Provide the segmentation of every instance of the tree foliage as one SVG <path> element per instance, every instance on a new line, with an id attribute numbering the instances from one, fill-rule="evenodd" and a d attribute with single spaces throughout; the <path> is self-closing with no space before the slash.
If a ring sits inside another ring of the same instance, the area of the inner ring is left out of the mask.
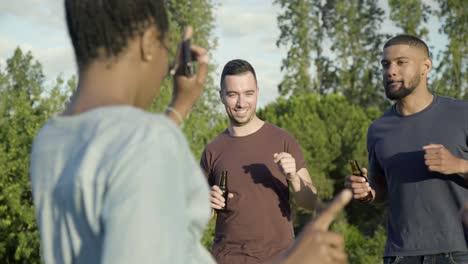
<path id="1" fill-rule="evenodd" d="M 468 100 L 468 49 L 466 43 L 468 43 L 468 37 L 466 33 L 468 26 L 468 2 L 461 0 L 438 0 L 439 7 L 435 12 L 438 18 L 442 21 L 442 25 L 439 31 L 448 37 L 448 43 L 444 50 L 439 54 L 440 64 L 435 66 L 436 77 L 432 83 L 432 88 L 436 93 L 453 97 Z"/>
<path id="2" fill-rule="evenodd" d="M 335 93 L 344 94 L 351 103 L 360 104 L 366 106 L 377 106 L 388 105 L 384 100 L 379 74 L 380 70 L 377 58 L 380 54 L 380 49 L 385 35 L 379 32 L 383 18 L 384 10 L 373 0 L 355 0 L 351 1 L 339 0 L 328 0 L 324 1 L 312 0 L 275 0 L 282 10 L 278 17 L 278 23 L 281 34 L 276 45 L 287 47 L 288 53 L 282 64 L 282 69 L 286 74 L 280 85 L 282 95 L 299 95 L 312 92 L 323 94 Z M 310 65 L 309 60 L 313 60 L 314 64 Z M 310 70 L 314 70 L 312 75 Z"/>
<path id="3" fill-rule="evenodd" d="M 35 213 L 32 203 L 32 196 L 29 175 L 29 155 L 33 138 L 37 131 L 49 117 L 59 111 L 70 94 L 75 84 L 74 78 L 67 82 L 59 77 L 51 89 L 47 91 L 41 65 L 33 59 L 31 53 L 24 54 L 18 47 L 11 58 L 7 60 L 5 69 L 0 69 L 0 216 L 0 257 L 3 263 L 39 263 L 39 240 L 35 217 Z"/>
<path id="4" fill-rule="evenodd" d="M 389 0 L 388 3 L 390 7 L 390 18 L 396 25 L 398 27 L 402 29 L 403 33 L 413 35 L 423 39 L 426 38 L 429 32 L 426 26 L 421 25 L 427 22 L 430 14 L 431 10 L 429 5 L 425 4 L 420 0 Z"/>
<path id="5" fill-rule="evenodd" d="M 258 111 L 260 117 L 287 130 L 297 138 L 303 150 L 313 182 L 317 187 L 321 201 L 326 202 L 343 187 L 344 176 L 349 174 L 348 159 L 357 159 L 364 168 L 367 164 L 366 141 L 367 126 L 390 104 L 384 100 L 379 63 L 383 41 L 389 37 L 387 29 L 381 28 L 387 14 L 392 24 L 403 31 L 424 38 L 428 36 L 427 20 L 438 19 L 442 25 L 439 31 L 447 37 L 447 44 L 438 55 L 439 61 L 430 77 L 430 87 L 434 92 L 468 100 L 467 83 L 467 37 L 465 32 L 468 27 L 467 2 L 462 0 L 437 0 L 429 6 L 420 0 L 388 0 L 390 11 L 386 13 L 377 0 L 273 0 L 281 9 L 278 19 L 280 35 L 276 45 L 288 48 L 288 52 L 282 63 L 284 78 L 279 86 L 281 97 Z M 59 77 L 53 82 L 47 82 L 42 71 L 42 67 L 30 54 L 17 49 L 0 72 L 0 238 L 0 258 L 3 263 L 40 263 L 39 240 L 32 201 L 29 177 L 29 154 L 35 133 L 51 115 L 61 111 L 76 85 L 75 78 L 66 81 Z M 385 235 L 384 226 L 386 215 L 384 208 L 352 202 L 333 226 L 333 230 L 344 234 L 351 263 L 381 263 Z M 212 50 L 217 46 L 214 32 L 215 22 L 213 12 L 214 3 L 210 0 L 167 0 L 170 23 L 170 56 L 174 57 L 176 43 L 180 40 L 184 26 L 191 24 L 195 30 L 192 42 Z M 218 93 L 212 66 L 204 93 L 193 109 L 183 128 L 195 157 L 199 158 L 206 144 L 228 126 L 227 118 L 220 111 Z M 151 111 L 162 112 L 172 97 L 172 80 L 166 79 L 163 84 L 161 95 L 151 106 Z M 298 234 L 304 225 L 316 212 L 310 212 L 294 207 L 295 229 Z M 215 219 L 212 219 L 201 242 L 208 248 L 212 245 Z"/>

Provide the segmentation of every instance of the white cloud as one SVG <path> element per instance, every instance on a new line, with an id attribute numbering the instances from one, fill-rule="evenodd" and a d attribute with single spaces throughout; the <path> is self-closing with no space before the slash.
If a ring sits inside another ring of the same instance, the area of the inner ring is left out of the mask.
<path id="1" fill-rule="evenodd" d="M 31 52 L 35 60 L 39 61 L 42 64 L 44 73 L 47 78 L 55 79 L 58 75 L 62 73 L 66 76 L 70 76 L 76 72 L 76 67 L 75 65 L 73 51 L 70 45 L 59 46 L 53 47 L 55 46 L 44 48 L 36 46 L 32 43 L 24 42 L 16 42 L 15 40 L 0 36 L 0 60 L 4 62 L 13 55 L 14 50 L 18 47 L 25 53 L 29 51 Z"/>
<path id="2" fill-rule="evenodd" d="M 72 48 L 66 30 L 64 14 L 63 1 L 51 0 L 17 0 L 13 1 L 0 1 L 0 26 L 1 30 L 0 39 L 0 56 L 3 61 L 12 56 L 16 47 L 20 47 L 25 52 L 30 51 L 36 60 L 42 64 L 45 76 L 50 79 L 54 79 L 61 73 L 68 77 L 76 72 L 76 68 Z"/>
<path id="3" fill-rule="evenodd" d="M 15 0 L 11 1 L 0 1 L 0 18 L 12 18 L 27 22 L 33 27 L 38 27 L 42 26 L 50 28 L 58 28 L 62 27 L 64 19 L 64 10 L 62 1 L 52 0 Z"/>
<path id="4" fill-rule="evenodd" d="M 217 12 L 218 25 L 221 29 L 223 36 L 227 36 L 231 38 L 249 37 L 253 34 L 267 34 L 276 30 L 276 15 L 273 8 L 263 9 L 258 10 L 248 8 L 244 9 L 237 5 L 222 5 Z"/>
<path id="5" fill-rule="evenodd" d="M 285 48 L 276 48 L 276 41 L 279 36 L 279 32 L 276 19 L 278 13 L 279 7 L 272 5 L 272 1 L 265 0 L 259 1 L 239 1 L 229 0 L 222 3 L 215 12 L 217 25 L 216 32 L 218 39 L 218 46 L 216 51 L 214 51 L 213 58 L 218 65 L 217 74 L 215 78 L 219 78 L 220 73 L 225 63 L 232 59 L 239 58 L 248 60 L 254 67 L 256 71 L 259 85 L 261 91 L 258 103 L 260 107 L 272 101 L 278 96 L 277 87 L 282 77 L 280 70 L 281 60 L 286 54 Z"/>

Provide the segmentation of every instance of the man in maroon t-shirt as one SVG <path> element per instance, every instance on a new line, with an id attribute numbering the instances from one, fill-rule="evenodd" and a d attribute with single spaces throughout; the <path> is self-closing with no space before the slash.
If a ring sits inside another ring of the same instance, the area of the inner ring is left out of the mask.
<path id="1" fill-rule="evenodd" d="M 225 201 L 218 186 L 222 171 L 228 171 L 229 198 L 225 210 L 218 210 L 215 235 L 212 253 L 219 263 L 258 263 L 272 258 L 285 251 L 294 240 L 294 236 L 289 201 L 289 184 L 291 184 L 298 205 L 309 208 L 315 199 L 316 190 L 308 173 L 304 156 L 295 138 L 287 132 L 271 124 L 265 123 L 256 116 L 256 106 L 258 94 L 257 80 L 253 67 L 245 60 L 234 60 L 227 63 L 222 71 L 220 96 L 230 120 L 229 127 L 205 147 L 201 160 L 201 165 L 204 170 L 211 188 L 211 207 L 216 210 L 225 207 Z"/>

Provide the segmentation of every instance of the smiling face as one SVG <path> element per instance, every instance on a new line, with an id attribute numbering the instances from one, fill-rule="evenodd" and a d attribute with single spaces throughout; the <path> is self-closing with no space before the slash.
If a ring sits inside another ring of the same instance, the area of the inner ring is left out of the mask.
<path id="1" fill-rule="evenodd" d="M 383 52 L 383 57 L 381 62 L 382 68 L 383 85 L 384 85 L 387 98 L 394 100 L 400 100 L 413 93 L 419 87 L 425 86 L 427 73 L 430 68 L 428 64 L 428 59 L 422 51 L 416 47 L 403 44 L 387 46 Z"/>
<path id="2" fill-rule="evenodd" d="M 250 123 L 256 115 L 256 107 L 258 95 L 258 89 L 254 75 L 250 72 L 246 72 L 238 75 L 229 75 L 225 76 L 223 88 L 220 92 L 220 95 L 230 120 L 232 126 L 244 126 Z"/>

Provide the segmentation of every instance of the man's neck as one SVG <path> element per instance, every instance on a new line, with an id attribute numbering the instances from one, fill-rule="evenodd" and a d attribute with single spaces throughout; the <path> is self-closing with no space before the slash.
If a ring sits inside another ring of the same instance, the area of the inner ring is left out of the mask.
<path id="1" fill-rule="evenodd" d="M 231 136 L 237 137 L 241 137 L 250 135 L 256 132 L 263 126 L 264 122 L 264 121 L 255 116 L 250 122 L 244 125 L 240 126 L 233 125 L 231 121 L 231 123 L 228 129 Z"/>
<path id="2" fill-rule="evenodd" d="M 414 114 L 419 112 L 423 110 L 429 106 L 432 102 L 434 98 L 434 96 L 428 91 L 426 90 L 420 93 L 415 93 L 411 94 L 400 100 L 396 102 L 396 109 L 400 114 L 405 116 Z"/>

